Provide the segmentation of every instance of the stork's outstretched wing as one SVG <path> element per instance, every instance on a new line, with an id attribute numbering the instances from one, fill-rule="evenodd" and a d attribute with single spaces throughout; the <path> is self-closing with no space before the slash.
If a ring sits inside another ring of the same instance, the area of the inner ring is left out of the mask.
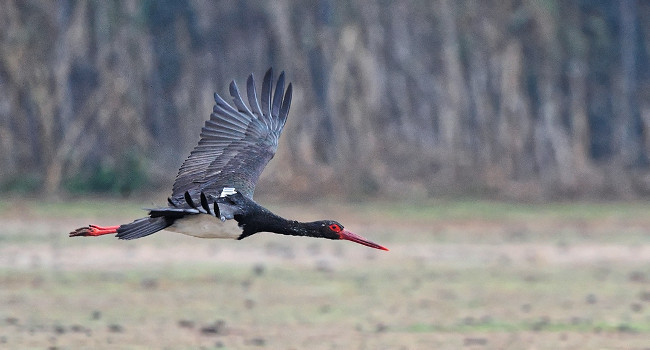
<path id="1" fill-rule="evenodd" d="M 250 109 L 244 102 L 234 81 L 229 85 L 235 108 L 231 106 L 215 93 L 216 104 L 210 117 L 202 129 L 200 141 L 180 168 L 173 186 L 172 201 L 184 202 L 185 192 L 189 192 L 193 198 L 203 192 L 217 197 L 224 187 L 233 187 L 247 197 L 252 198 L 257 180 L 265 167 L 275 154 L 281 132 L 285 124 L 291 102 L 292 92 L 291 83 L 284 92 L 284 71 L 278 78 L 273 95 L 272 93 L 273 73 L 270 68 L 264 76 L 261 94 L 261 107 L 257 98 L 254 79 L 252 73 L 247 79 L 247 92 Z"/>

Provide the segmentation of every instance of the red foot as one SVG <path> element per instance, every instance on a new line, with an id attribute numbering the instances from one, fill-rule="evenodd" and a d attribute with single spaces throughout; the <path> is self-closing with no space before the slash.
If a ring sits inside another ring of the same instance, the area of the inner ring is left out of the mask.
<path id="1" fill-rule="evenodd" d="M 86 227 L 79 228 L 74 231 L 69 233 L 69 237 L 84 236 L 98 236 L 108 234 L 113 234 L 117 233 L 117 229 L 121 226 L 110 226 L 104 227 L 93 225 L 89 225 Z"/>

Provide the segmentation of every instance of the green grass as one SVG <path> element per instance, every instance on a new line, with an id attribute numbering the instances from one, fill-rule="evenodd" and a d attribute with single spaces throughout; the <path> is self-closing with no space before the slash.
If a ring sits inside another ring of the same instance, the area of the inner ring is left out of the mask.
<path id="1" fill-rule="evenodd" d="M 88 199 L 72 200 L 68 202 L 50 201 L 46 200 L 30 204 L 30 210 L 37 216 L 46 218 L 51 217 L 99 217 L 103 216 L 114 217 L 120 217 L 136 215 L 144 216 L 147 213 L 141 209 L 148 207 L 156 206 L 151 203 L 139 203 L 115 199 Z"/>
<path id="2" fill-rule="evenodd" d="M 547 204 L 536 204 L 464 199 L 466 200 L 435 200 L 415 202 L 377 202 L 351 203 L 327 202 L 319 203 L 320 206 L 339 208 L 353 211 L 359 215 L 381 216 L 386 218 L 405 221 L 414 220 L 490 220 L 494 221 L 511 220 L 525 221 L 530 220 L 604 220 L 609 219 L 623 221 L 629 220 L 636 221 L 641 220 L 647 222 L 650 211 L 650 203 L 644 202 L 563 202 Z M 0 199 L 0 214 L 18 206 L 32 211 L 40 216 L 50 217 L 55 216 L 109 216 L 140 215 L 143 208 L 155 207 L 166 204 L 163 197 L 157 199 L 138 202 L 113 198 L 91 198 L 71 199 L 67 201 L 45 200 Z M 272 203 L 268 207 L 274 207 Z"/>
<path id="3" fill-rule="evenodd" d="M 538 204 L 475 200 L 434 200 L 417 203 L 401 202 L 402 203 L 384 202 L 358 205 L 359 210 L 367 214 L 379 212 L 394 219 L 407 220 L 525 220 L 599 220 L 611 218 L 620 220 L 645 218 L 650 212 L 650 203 L 642 202 L 562 202 L 547 204 Z"/>

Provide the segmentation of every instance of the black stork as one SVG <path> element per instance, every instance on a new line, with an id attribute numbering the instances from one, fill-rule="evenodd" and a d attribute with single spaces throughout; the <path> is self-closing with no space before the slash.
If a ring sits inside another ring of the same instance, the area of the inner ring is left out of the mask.
<path id="1" fill-rule="evenodd" d="M 336 240 L 348 240 L 377 249 L 388 250 L 384 247 L 346 230 L 342 224 L 332 220 L 306 222 L 284 219 L 261 206 L 253 200 L 255 185 L 266 164 L 272 159 L 277 149 L 279 137 L 287 119 L 292 96 L 292 84 L 284 90 L 285 77 L 283 71 L 279 76 L 273 92 L 273 71 L 269 68 L 263 79 L 260 104 L 257 97 L 254 76 L 250 75 L 247 81 L 247 91 L 249 107 L 245 104 L 234 81 L 230 85 L 230 93 L 236 109 L 215 93 L 215 105 L 212 113 L 202 129 L 199 142 L 179 169 L 167 207 L 149 209 L 149 216 L 127 224 L 105 227 L 90 225 L 77 229 L 69 234 L 70 237 L 115 234 L 120 239 L 128 240 L 141 238 L 162 230 L 166 230 L 203 238 L 230 238 L 239 240 L 259 232 L 269 232 L 286 235 L 324 238 Z"/>

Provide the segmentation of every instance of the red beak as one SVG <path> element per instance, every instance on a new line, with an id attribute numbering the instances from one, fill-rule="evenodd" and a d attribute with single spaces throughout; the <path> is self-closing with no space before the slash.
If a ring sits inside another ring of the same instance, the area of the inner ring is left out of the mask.
<path id="1" fill-rule="evenodd" d="M 354 242 L 373 248 L 388 251 L 389 249 L 368 240 L 362 237 L 344 229 L 338 234 L 340 235 L 340 239 L 347 240 Z"/>

